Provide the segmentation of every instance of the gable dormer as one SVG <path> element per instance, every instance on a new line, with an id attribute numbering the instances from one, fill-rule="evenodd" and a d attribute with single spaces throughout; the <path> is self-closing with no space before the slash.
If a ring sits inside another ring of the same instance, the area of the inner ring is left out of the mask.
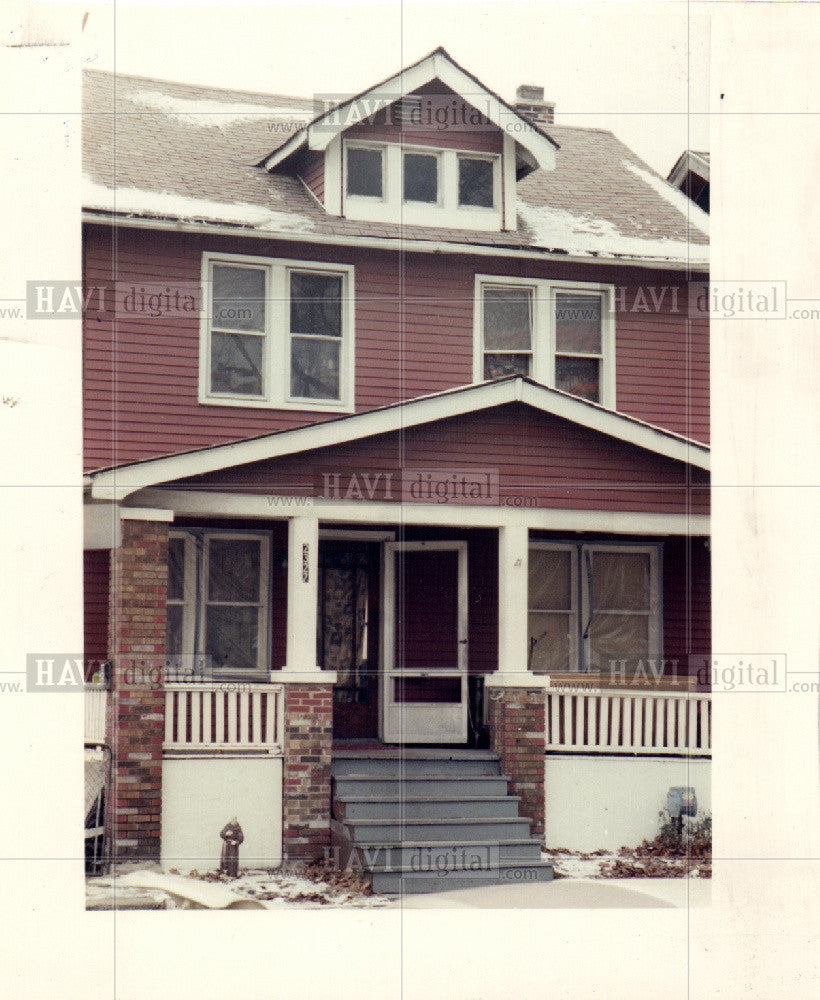
<path id="1" fill-rule="evenodd" d="M 455 63 L 444 50 L 440 49 L 383 83 L 326 110 L 259 165 L 270 171 L 295 173 L 330 215 L 363 221 L 481 231 L 511 230 L 517 228 L 516 182 L 537 168 L 553 170 L 557 144 L 527 119 Z"/>

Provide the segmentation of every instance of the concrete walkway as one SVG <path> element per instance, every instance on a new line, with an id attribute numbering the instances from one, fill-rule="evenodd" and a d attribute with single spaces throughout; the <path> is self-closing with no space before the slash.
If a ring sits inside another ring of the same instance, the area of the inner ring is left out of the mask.
<path id="1" fill-rule="evenodd" d="M 550 882 L 513 885 L 501 885 L 404 896 L 397 899 L 395 905 L 408 909 L 449 908 L 520 909 L 575 908 L 586 909 L 609 908 L 680 908 L 709 906 L 711 902 L 711 879 L 638 879 L 620 880 L 567 878 Z"/>

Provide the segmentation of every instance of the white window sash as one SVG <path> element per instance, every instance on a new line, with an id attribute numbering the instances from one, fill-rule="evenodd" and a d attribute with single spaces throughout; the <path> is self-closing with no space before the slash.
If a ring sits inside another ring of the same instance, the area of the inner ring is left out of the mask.
<path id="1" fill-rule="evenodd" d="M 628 554 L 645 554 L 649 556 L 650 564 L 649 596 L 650 601 L 648 610 L 633 613 L 648 618 L 648 659 L 659 661 L 662 655 L 661 576 L 661 546 L 654 544 L 631 544 L 596 542 L 583 543 L 535 540 L 530 543 L 530 550 L 571 551 L 571 588 L 572 600 L 570 642 L 570 665 L 567 671 L 583 673 L 590 669 L 590 640 L 582 634 L 591 623 L 590 581 L 588 563 L 595 552 L 610 552 Z M 555 610 L 531 606 L 528 598 L 528 614 Z M 613 614 L 626 614 L 630 612 L 612 609 Z"/>
<path id="2" fill-rule="evenodd" d="M 169 537 L 183 539 L 185 545 L 183 601 L 169 601 L 168 604 L 183 604 L 183 655 L 202 655 L 205 651 L 207 607 L 257 607 L 259 612 L 257 622 L 257 664 L 252 672 L 231 667 L 216 670 L 220 677 L 242 674 L 264 675 L 269 668 L 270 646 L 270 535 L 261 532 L 219 530 L 196 532 L 177 530 L 169 533 Z M 260 542 L 259 601 L 210 601 L 208 597 L 209 549 L 211 539 L 224 540 L 255 540 Z"/>
<path id="3" fill-rule="evenodd" d="M 308 411 L 349 413 L 354 411 L 355 398 L 354 269 L 353 265 L 206 252 L 202 258 L 202 278 L 203 300 L 208 306 L 201 310 L 200 339 L 199 404 L 271 409 L 296 409 Z M 244 333 L 212 326 L 213 289 L 212 268 L 218 265 L 250 266 L 264 269 L 266 274 L 265 292 L 266 298 L 262 380 L 264 396 L 212 392 L 210 379 L 211 359 L 211 336 L 213 332 Z M 339 399 L 327 399 L 290 396 L 290 294 L 289 275 L 293 272 L 337 275 L 342 279 L 341 330 L 340 344 L 339 385 Z M 287 364 L 280 363 L 283 357 L 287 358 Z"/>
<path id="4" fill-rule="evenodd" d="M 533 380 L 549 387 L 555 388 L 555 357 L 590 357 L 599 359 L 599 404 L 614 410 L 616 406 L 616 338 L 614 308 L 614 286 L 595 283 L 554 281 L 548 279 L 507 277 L 478 274 L 475 279 L 474 312 L 474 349 L 473 382 L 484 382 L 484 358 L 486 353 L 501 353 L 485 347 L 483 326 L 484 320 L 483 300 L 485 288 L 499 287 L 533 289 L 533 316 L 531 376 Z M 588 354 L 556 351 L 556 312 L 557 294 L 568 293 L 598 295 L 601 299 L 601 354 Z"/>

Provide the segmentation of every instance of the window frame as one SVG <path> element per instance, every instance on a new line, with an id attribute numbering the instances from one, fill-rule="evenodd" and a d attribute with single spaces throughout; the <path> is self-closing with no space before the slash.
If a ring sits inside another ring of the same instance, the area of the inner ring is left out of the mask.
<path id="1" fill-rule="evenodd" d="M 616 354 L 615 285 L 587 282 L 558 281 L 554 279 L 514 277 L 476 273 L 474 299 L 474 352 L 473 379 L 475 383 L 489 381 L 484 376 L 484 353 L 498 353 L 491 350 L 485 351 L 483 325 L 484 287 L 506 287 L 531 289 L 533 298 L 532 364 L 530 378 L 550 388 L 556 388 L 555 365 L 556 353 L 556 313 L 557 295 L 563 293 L 601 295 L 601 356 L 599 382 L 599 399 L 596 403 L 578 395 L 573 398 L 615 410 L 616 406 Z"/>
<path id="2" fill-rule="evenodd" d="M 500 209 L 501 193 L 501 158 L 499 154 L 464 151 L 460 150 L 456 154 L 456 202 L 458 211 L 495 213 Z M 470 205 L 462 205 L 459 198 L 460 178 L 460 162 L 465 159 L 487 161 L 491 162 L 493 166 L 492 175 L 492 205 L 488 206 Z"/>
<path id="3" fill-rule="evenodd" d="M 591 623 L 590 591 L 587 564 L 587 553 L 602 552 L 631 553 L 643 553 L 650 556 L 650 607 L 648 613 L 648 649 L 647 660 L 659 662 L 662 658 L 663 644 L 663 543 L 626 540 L 617 542 L 605 540 L 582 541 L 561 539 L 548 540 L 530 539 L 528 550 L 540 549 L 566 551 L 571 550 L 575 553 L 572 557 L 572 586 L 576 589 L 572 603 L 575 622 L 570 637 L 570 667 L 565 671 L 553 671 L 559 673 L 599 674 L 601 670 L 592 670 L 590 659 L 590 638 L 584 635 Z M 538 613 L 539 608 L 531 608 L 528 591 L 527 602 L 528 634 L 530 611 Z"/>
<path id="4" fill-rule="evenodd" d="M 571 603 L 569 611 L 570 621 L 569 644 L 569 654 L 570 666 L 566 667 L 566 672 L 574 672 L 571 663 L 579 663 L 579 651 L 580 631 L 579 624 L 581 616 L 580 601 L 580 584 L 579 548 L 576 543 L 556 541 L 531 541 L 528 548 L 541 550 L 566 552 L 570 552 L 570 581 Z M 531 613 L 568 613 L 566 612 L 558 612 L 554 609 L 544 609 L 531 606 L 528 591 L 527 600 L 528 640 L 529 646 L 529 617 Z M 532 670 L 531 661 L 531 653 L 528 648 L 528 670 Z"/>
<path id="5" fill-rule="evenodd" d="M 326 175 L 326 189 L 334 183 L 342 194 L 338 212 L 341 216 L 356 220 L 447 228 L 472 229 L 479 231 L 502 231 L 505 226 L 505 194 L 502 174 L 505 164 L 512 155 L 505 141 L 503 150 L 497 153 L 428 145 L 424 143 L 366 140 L 342 138 L 339 167 L 330 169 Z M 347 151 L 351 148 L 383 149 L 383 198 L 347 194 Z M 458 160 L 459 156 L 490 161 L 493 165 L 493 206 L 461 206 L 458 197 Z M 404 200 L 404 153 L 436 156 L 438 163 L 438 199 L 435 203 Z M 514 199 L 514 186 L 506 195 Z M 329 154 L 326 158 L 326 169 L 331 161 Z"/>
<path id="6" fill-rule="evenodd" d="M 205 405 L 324 412 L 350 413 L 354 411 L 355 397 L 355 269 L 353 265 L 307 260 L 205 251 L 202 255 L 201 270 L 202 305 L 200 311 L 199 368 L 198 403 Z M 212 325 L 213 293 L 212 268 L 220 264 L 266 269 L 266 292 L 262 382 L 264 396 L 229 393 L 211 392 L 211 336 L 214 331 Z M 291 344 L 289 274 L 294 271 L 339 275 L 342 279 L 341 336 L 339 367 L 339 400 L 328 400 L 293 396 L 290 391 L 291 379 Z"/>
<path id="7" fill-rule="evenodd" d="M 211 668 L 214 679 L 228 679 L 232 678 L 255 679 L 266 678 L 270 672 L 271 636 L 271 532 L 237 529 L 176 528 L 169 531 L 169 539 L 182 539 L 185 546 L 185 579 L 192 579 L 191 593 L 184 593 L 184 601 L 166 601 L 166 606 L 170 603 L 181 604 L 183 608 L 183 620 L 182 624 L 183 648 L 181 656 L 205 657 L 206 621 L 206 609 L 209 604 L 224 605 L 226 602 L 208 602 L 209 543 L 211 539 L 248 539 L 260 541 L 260 592 L 257 643 L 257 667 L 251 670 L 235 668 Z M 243 606 L 250 606 L 253 602 L 239 602 Z"/>
<path id="8" fill-rule="evenodd" d="M 354 140 L 343 142 L 343 165 L 344 171 L 343 190 L 345 203 L 351 199 L 355 201 L 360 199 L 365 202 L 371 204 L 383 203 L 388 199 L 387 155 L 384 143 Z M 348 155 L 350 150 L 366 150 L 379 152 L 381 157 L 381 196 L 352 193 L 347 190 L 350 176 L 348 165 Z"/>
<path id="9" fill-rule="evenodd" d="M 443 164 L 443 155 L 444 150 L 431 147 L 415 146 L 402 144 L 400 161 L 401 165 L 401 198 L 403 206 L 413 206 L 422 205 L 431 208 L 442 208 L 444 203 Z M 434 157 L 436 164 L 436 192 L 437 196 L 435 201 L 426 202 L 406 198 L 405 189 L 405 160 L 408 155 Z"/>

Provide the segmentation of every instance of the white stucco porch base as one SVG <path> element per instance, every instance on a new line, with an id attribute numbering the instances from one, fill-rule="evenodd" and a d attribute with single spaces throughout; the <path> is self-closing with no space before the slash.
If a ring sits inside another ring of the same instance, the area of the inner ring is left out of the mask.
<path id="1" fill-rule="evenodd" d="M 644 839 L 652 839 L 659 831 L 659 813 L 666 805 L 668 789 L 672 786 L 694 786 L 699 811 L 711 812 L 711 760 L 643 756 L 635 757 L 600 755 L 560 754 L 545 757 L 545 841 L 547 848 L 564 848 L 575 851 L 617 850 L 621 847 L 635 847 Z"/>
<path id="2" fill-rule="evenodd" d="M 161 861 L 164 870 L 175 869 L 181 873 L 213 871 L 219 867 L 221 848 L 220 831 L 235 815 L 242 828 L 245 840 L 239 849 L 239 868 L 277 868 L 282 862 L 282 805 L 283 771 L 282 758 L 269 755 L 225 757 L 166 758 L 162 766 L 162 822 Z"/>

